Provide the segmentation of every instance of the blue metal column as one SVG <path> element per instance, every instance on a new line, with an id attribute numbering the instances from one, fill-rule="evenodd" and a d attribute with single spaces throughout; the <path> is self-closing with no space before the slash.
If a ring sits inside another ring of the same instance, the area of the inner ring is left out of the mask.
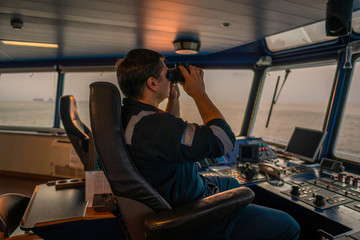
<path id="1" fill-rule="evenodd" d="M 346 60 L 346 56 L 345 51 L 340 52 L 338 59 L 340 63 L 338 69 L 333 90 L 330 101 L 330 110 L 327 121 L 326 120 L 327 124 L 323 130 L 327 131 L 327 135 L 321 155 L 321 157 L 333 157 L 334 159 L 334 154 L 333 154 L 338 134 L 341 124 L 342 117 L 345 110 L 345 104 L 347 97 L 348 90 L 351 79 L 352 69 L 343 69 Z"/>
<path id="2" fill-rule="evenodd" d="M 245 115 L 243 121 L 242 128 L 241 126 L 240 136 L 249 136 L 249 135 L 254 123 L 254 119 L 256 115 L 256 110 L 259 103 L 260 97 L 260 92 L 263 84 L 263 80 L 265 69 L 266 68 L 256 68 L 254 71 L 254 75 L 253 82 L 248 100 L 247 106 L 245 111 Z"/>
<path id="3" fill-rule="evenodd" d="M 59 128 L 60 126 L 60 111 L 59 113 L 60 105 L 60 97 L 62 96 L 63 92 L 64 77 L 64 73 L 62 73 L 60 68 L 57 66 L 56 70 L 58 73 L 58 80 L 57 84 L 56 101 L 54 118 L 54 128 Z"/>

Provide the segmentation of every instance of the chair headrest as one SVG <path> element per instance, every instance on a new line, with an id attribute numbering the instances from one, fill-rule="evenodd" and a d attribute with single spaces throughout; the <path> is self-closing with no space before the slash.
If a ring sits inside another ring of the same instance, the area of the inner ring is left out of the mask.
<path id="1" fill-rule="evenodd" d="M 124 132 L 122 124 L 121 105 L 121 99 L 119 90 L 116 86 L 108 82 L 95 82 L 90 85 L 90 118 L 94 141 L 100 161 L 102 162 L 104 172 L 109 182 L 113 192 L 116 196 L 130 198 L 146 205 L 155 211 L 160 211 L 170 209 L 170 206 L 141 175 L 136 168 L 128 153 L 124 136 Z"/>
<path id="2" fill-rule="evenodd" d="M 71 95 L 65 95 L 60 98 L 60 116 L 66 131 L 68 133 L 76 135 L 83 139 L 88 139 L 89 137 L 87 133 L 86 132 L 87 128 L 83 122 L 80 119 L 77 108 L 77 104 L 75 98 Z"/>
<path id="3" fill-rule="evenodd" d="M 89 153 L 89 136 L 91 132 L 87 126 L 81 121 L 78 113 L 77 106 L 75 98 L 71 95 L 61 96 L 60 103 L 60 116 L 64 126 L 66 132 L 74 148 L 82 162 L 86 171 L 88 167 Z"/>

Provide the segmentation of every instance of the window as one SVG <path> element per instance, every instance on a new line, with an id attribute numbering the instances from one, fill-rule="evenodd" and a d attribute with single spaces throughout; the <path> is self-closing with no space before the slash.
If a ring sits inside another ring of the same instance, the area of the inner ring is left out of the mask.
<path id="1" fill-rule="evenodd" d="M 322 130 L 323 124 L 333 82 L 336 67 L 335 63 L 330 65 L 305 68 L 301 68 L 291 69 L 285 84 L 282 86 L 285 74 L 285 70 L 277 71 L 268 71 L 266 75 L 254 125 L 252 135 L 266 139 L 275 142 L 286 145 L 291 136 L 295 126 L 319 130 Z M 280 79 L 277 91 L 277 97 L 281 88 L 282 89 L 276 103 L 273 106 L 271 117 L 267 128 L 266 125 L 275 89 L 276 84 L 278 77 Z"/>
<path id="2" fill-rule="evenodd" d="M 360 94 L 359 96 L 360 88 L 360 61 L 355 64 L 352 80 L 344 114 L 337 142 L 335 149 L 335 155 L 339 157 L 352 160 L 360 163 L 360 146 L 359 142 L 360 134 Z"/>
<path id="3" fill-rule="evenodd" d="M 235 135 L 239 135 L 247 103 L 253 78 L 253 72 L 249 70 L 204 70 L 204 74 L 205 88 L 210 98 L 222 113 L 232 129 Z M 192 98 L 187 95 L 183 90 L 180 85 L 180 117 L 189 122 L 203 124 L 203 122 L 195 104 Z M 166 101 L 159 107 L 164 108 L 166 104 Z"/>
<path id="4" fill-rule="evenodd" d="M 269 36 L 265 38 L 267 46 L 271 51 L 275 52 L 293 48 L 305 46 L 313 44 L 332 40 L 338 37 L 327 37 L 326 34 L 325 21 L 320 22 L 315 23 L 302 27 L 301 27 L 280 33 Z"/>
<path id="5" fill-rule="evenodd" d="M 104 81 L 112 83 L 118 87 L 118 84 L 115 72 L 71 72 L 65 73 L 64 82 L 64 88 L 63 95 L 73 95 L 77 103 L 78 114 L 79 114 L 81 120 L 90 128 L 89 100 L 90 92 L 89 85 L 94 82 L 99 81 Z"/>
<path id="6" fill-rule="evenodd" d="M 52 127 L 54 122 L 56 89 L 57 85 L 57 72 L 31 72 L 29 73 L 2 73 L 0 76 L 0 125 L 7 126 L 17 126 L 40 127 Z"/>

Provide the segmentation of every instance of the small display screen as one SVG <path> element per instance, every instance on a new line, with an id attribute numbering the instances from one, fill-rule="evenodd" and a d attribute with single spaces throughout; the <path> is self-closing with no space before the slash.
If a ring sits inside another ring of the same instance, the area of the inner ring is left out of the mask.
<path id="1" fill-rule="evenodd" d="M 258 145 L 256 144 L 240 144 L 239 147 L 239 161 L 242 162 L 247 162 L 256 163 L 259 161 L 258 152 Z"/>
<path id="2" fill-rule="evenodd" d="M 316 130 L 308 129 L 304 128 L 296 127 L 285 150 L 286 152 L 299 158 L 307 161 L 314 162 L 321 146 L 325 135 L 324 132 Z"/>

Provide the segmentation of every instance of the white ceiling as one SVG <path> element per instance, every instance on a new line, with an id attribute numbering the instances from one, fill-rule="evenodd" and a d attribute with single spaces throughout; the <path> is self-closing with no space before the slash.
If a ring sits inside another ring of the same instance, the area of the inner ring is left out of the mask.
<path id="1" fill-rule="evenodd" d="M 200 55 L 217 52 L 257 40 L 265 36 L 320 20 L 325 19 L 326 4 L 325 0 L 106 0 L 0 0 L 0 39 L 11 40 L 30 41 L 59 44 L 59 49 L 11 46 L 0 43 L 0 62 L 28 59 L 50 59 L 73 58 L 110 57 L 121 56 L 131 49 L 140 47 L 156 50 L 166 55 L 174 52 L 172 43 L 177 37 L 190 36 L 197 38 L 201 41 Z M 22 30 L 14 30 L 10 24 L 10 20 L 15 16 L 22 19 L 23 26 Z M 221 25 L 226 22 L 230 23 L 229 28 Z M 355 0 L 356 8 L 360 0 Z"/>

